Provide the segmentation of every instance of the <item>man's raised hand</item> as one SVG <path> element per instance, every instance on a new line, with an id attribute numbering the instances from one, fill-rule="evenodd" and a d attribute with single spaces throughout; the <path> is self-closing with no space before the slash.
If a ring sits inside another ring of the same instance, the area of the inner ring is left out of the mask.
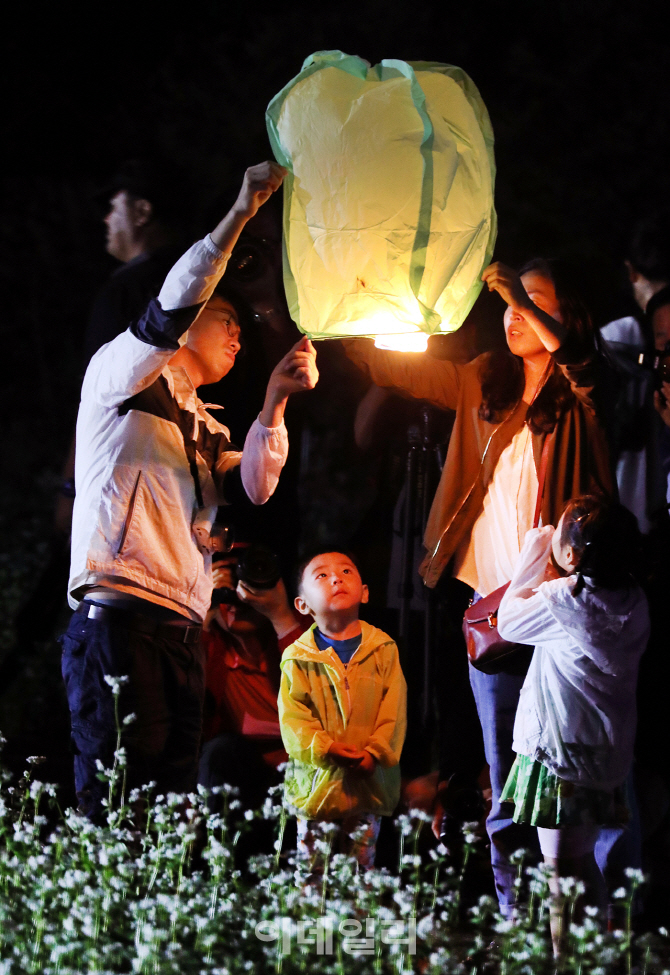
<path id="1" fill-rule="evenodd" d="M 281 185 L 287 173 L 287 169 L 272 161 L 267 161 L 251 167 L 246 170 L 242 186 L 234 205 L 211 233 L 211 241 L 224 253 L 231 253 L 246 223 L 257 213 L 259 209 Z"/>
<path id="2" fill-rule="evenodd" d="M 293 393 L 314 388 L 318 380 L 318 370 L 316 366 L 316 352 L 310 340 L 305 336 L 294 345 L 275 367 L 269 381 L 264 406 L 259 417 L 261 423 L 268 428 L 278 426 L 281 422 L 288 397 Z"/>
<path id="3" fill-rule="evenodd" d="M 314 388 L 318 380 L 318 370 L 316 366 L 316 352 L 311 341 L 305 336 L 297 342 L 276 366 L 270 377 L 269 386 L 273 386 L 285 396 L 295 392 Z"/>
<path id="4" fill-rule="evenodd" d="M 233 208 L 239 215 L 249 219 L 255 215 L 258 210 L 281 185 L 288 171 L 277 163 L 272 161 L 267 161 L 248 168 L 246 171 L 241 189 Z"/>

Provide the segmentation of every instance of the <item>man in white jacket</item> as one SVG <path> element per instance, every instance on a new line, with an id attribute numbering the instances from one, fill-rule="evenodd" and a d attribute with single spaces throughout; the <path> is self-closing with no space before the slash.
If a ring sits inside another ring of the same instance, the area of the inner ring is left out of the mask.
<path id="1" fill-rule="evenodd" d="M 254 503 L 261 504 L 273 493 L 289 447 L 282 416 L 290 393 L 315 387 L 317 379 L 314 350 L 306 338 L 297 343 L 272 372 L 262 412 L 250 429 L 242 452 L 229 443 L 229 431 L 211 416 L 196 395 L 197 386 L 218 381 L 232 369 L 240 344 L 240 329 L 235 307 L 214 292 L 243 226 L 281 184 L 286 171 L 270 161 L 248 169 L 236 204 L 212 233 L 186 251 L 168 275 L 158 298 L 150 303 L 142 318 L 95 354 L 85 376 L 77 425 L 76 482 L 69 601 L 75 612 L 63 640 L 63 673 L 71 712 L 76 788 L 81 811 L 94 818 L 101 814 L 104 786 L 97 778 L 99 761 L 110 767 L 116 736 L 113 700 L 105 676 L 130 678 L 121 693 L 121 713 L 136 715 L 125 731 L 129 786 L 155 781 L 159 791 L 188 792 L 195 784 L 204 692 L 204 656 L 199 643 L 201 624 L 211 600 L 211 529 L 219 503 L 225 503 L 224 486 L 234 468 L 240 467 L 243 488 Z"/>

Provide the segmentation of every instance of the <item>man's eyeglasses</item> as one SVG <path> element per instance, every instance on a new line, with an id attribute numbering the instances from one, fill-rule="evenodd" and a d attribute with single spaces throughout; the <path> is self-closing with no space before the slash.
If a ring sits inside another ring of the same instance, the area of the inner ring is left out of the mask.
<path id="1" fill-rule="evenodd" d="M 240 338 L 241 334 L 241 328 L 237 321 L 231 317 L 221 317 L 219 320 L 221 325 L 225 328 L 229 337 L 234 338 Z"/>

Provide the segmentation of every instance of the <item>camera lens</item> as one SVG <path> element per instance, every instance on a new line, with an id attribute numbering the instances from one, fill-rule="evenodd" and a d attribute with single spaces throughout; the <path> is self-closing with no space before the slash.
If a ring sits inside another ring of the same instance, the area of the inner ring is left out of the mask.
<path id="1" fill-rule="evenodd" d="M 244 242 L 236 246 L 233 251 L 226 271 L 226 275 L 241 283 L 250 283 L 260 278 L 265 274 L 267 266 L 266 260 L 260 249 L 251 243 Z"/>
<path id="2" fill-rule="evenodd" d="M 253 544 L 242 552 L 238 560 L 237 571 L 238 580 L 255 589 L 264 590 L 274 588 L 282 577 L 276 555 L 268 548 L 259 544 Z"/>

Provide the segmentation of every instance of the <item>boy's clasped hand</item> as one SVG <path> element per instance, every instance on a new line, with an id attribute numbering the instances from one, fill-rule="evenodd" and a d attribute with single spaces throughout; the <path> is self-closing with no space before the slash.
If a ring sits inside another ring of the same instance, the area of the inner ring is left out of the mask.
<path id="1" fill-rule="evenodd" d="M 345 744 L 333 742 L 328 751 L 328 756 L 338 766 L 362 775 L 363 776 L 370 776 L 374 773 L 375 765 L 375 760 L 369 751 L 356 749 Z"/>

